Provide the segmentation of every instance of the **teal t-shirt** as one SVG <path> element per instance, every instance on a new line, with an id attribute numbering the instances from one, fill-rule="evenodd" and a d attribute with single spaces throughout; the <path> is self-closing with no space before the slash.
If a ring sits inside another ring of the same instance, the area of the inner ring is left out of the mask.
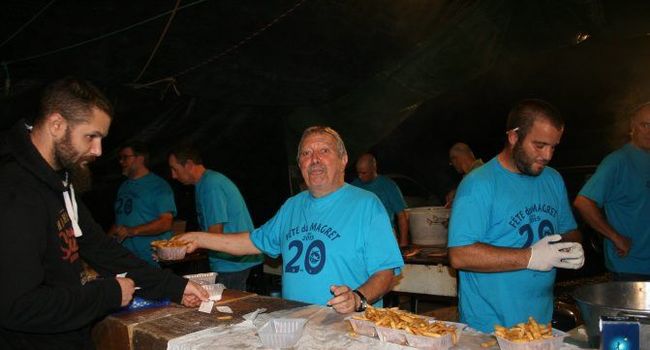
<path id="1" fill-rule="evenodd" d="M 137 226 L 151 222 L 159 218 L 161 214 L 169 213 L 174 217 L 177 212 L 174 200 L 174 194 L 169 184 L 162 178 L 150 172 L 146 175 L 137 179 L 128 179 L 120 185 L 114 207 L 116 219 L 116 225 L 121 225 L 129 227 Z M 128 237 L 121 244 L 141 259 L 154 266 L 159 266 L 152 258 L 152 250 L 150 244 L 153 240 L 169 239 L 172 235 L 171 230 L 157 235 Z"/>
<path id="2" fill-rule="evenodd" d="M 458 188 L 451 212 L 448 247 L 454 247 L 482 243 L 500 247 L 524 248 L 530 246 L 545 236 L 553 234 L 563 234 L 576 229 L 576 223 L 572 214 L 563 180 L 554 169 L 546 167 L 538 177 L 513 173 L 502 167 L 496 157 L 487 163 L 465 176 Z M 509 327 L 521 322 L 526 322 L 531 315 L 541 323 L 551 322 L 553 307 L 553 287 L 556 269 L 546 272 L 524 269 L 515 271 L 490 273 L 466 271 L 459 271 L 459 308 L 461 321 L 482 332 L 492 332 L 495 324 Z"/>
<path id="3" fill-rule="evenodd" d="M 274 217 L 251 234 L 251 240 L 257 248 L 269 255 L 274 256 L 282 255 L 283 263 L 282 290 L 283 298 L 315 304 L 325 305 L 333 296 L 330 292 L 330 285 L 345 285 L 354 289 L 366 282 L 370 276 L 379 271 L 393 269 L 396 276 L 400 273 L 403 261 L 385 210 L 377 197 L 368 192 L 345 183 L 341 188 L 323 197 L 315 198 L 308 191 L 304 191 L 288 199 Z M 381 300 L 374 305 L 381 306 Z"/>
<path id="4" fill-rule="evenodd" d="M 396 228 L 396 214 L 402 212 L 407 206 L 405 201 L 399 188 L 395 182 L 386 176 L 380 175 L 371 181 L 367 182 L 363 182 L 358 178 L 354 180 L 351 184 L 374 193 L 379 198 L 386 209 L 391 222 L 392 227 Z"/>
<path id="5" fill-rule="evenodd" d="M 224 175 L 212 170 L 206 170 L 195 187 L 195 197 L 198 222 L 201 230 L 207 231 L 210 226 L 222 223 L 224 234 L 244 231 L 252 232 L 254 227 L 243 197 L 234 183 Z M 259 264 L 263 261 L 263 255 L 234 256 L 226 253 L 211 251 L 209 255 L 209 261 L 212 271 L 221 272 L 232 272 L 241 271 Z"/>
<path id="6" fill-rule="evenodd" d="M 642 150 L 631 144 L 628 144 L 607 156 L 601 163 L 594 174 L 587 182 L 581 190 L 579 194 L 596 202 L 599 207 L 603 208 L 608 222 L 616 231 L 632 240 L 631 248 L 627 256 L 623 257 L 618 256 L 614 244 L 609 240 L 605 239 L 605 259 L 607 268 L 611 271 L 622 273 L 645 274 L 650 276 L 650 153 Z"/>

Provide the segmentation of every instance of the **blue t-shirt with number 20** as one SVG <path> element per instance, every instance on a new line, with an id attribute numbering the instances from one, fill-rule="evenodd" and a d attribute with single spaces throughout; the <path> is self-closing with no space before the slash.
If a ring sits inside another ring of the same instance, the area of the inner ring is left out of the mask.
<path id="1" fill-rule="evenodd" d="M 571 211 L 564 183 L 557 170 L 546 167 L 539 176 L 531 176 L 510 172 L 501 165 L 496 157 L 489 162 L 468 174 L 458 188 L 451 213 L 448 246 L 453 247 L 482 243 L 500 247 L 523 248 L 531 246 L 545 236 L 553 234 L 564 234 L 577 228 Z M 518 323 L 527 321 L 531 315 L 540 323 L 551 322 L 553 306 L 553 286 L 556 270 L 545 272 L 524 269 L 515 271 L 486 273 L 469 271 L 459 271 L 459 307 L 461 321 L 482 332 L 492 332 L 495 324 L 510 327 Z"/>
<path id="2" fill-rule="evenodd" d="M 116 225 L 131 227 L 142 225 L 159 219 L 161 214 L 170 213 L 172 217 L 176 215 L 176 208 L 172 189 L 166 181 L 157 175 L 151 172 L 146 175 L 137 179 L 128 179 L 122 183 L 118 191 L 117 197 L 114 205 L 116 221 Z M 150 243 L 155 240 L 165 240 L 171 238 L 172 234 L 171 230 L 155 235 L 128 237 L 121 244 L 141 259 L 154 266 L 160 266 L 152 259 L 152 251 Z"/>
<path id="3" fill-rule="evenodd" d="M 281 254 L 283 258 L 283 298 L 315 304 L 325 305 L 333 296 L 330 292 L 330 285 L 345 285 L 354 289 L 366 282 L 371 275 L 381 270 L 394 269 L 396 276 L 404 264 L 385 209 L 377 197 L 372 193 L 345 183 L 341 188 L 325 196 L 316 198 L 306 191 L 288 199 L 275 216 L 251 234 L 251 240 L 256 247 L 265 253 L 274 257 Z"/>

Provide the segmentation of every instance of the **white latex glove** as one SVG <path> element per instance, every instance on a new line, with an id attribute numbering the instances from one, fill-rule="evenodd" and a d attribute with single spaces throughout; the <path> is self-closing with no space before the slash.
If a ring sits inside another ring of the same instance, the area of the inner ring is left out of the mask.
<path id="1" fill-rule="evenodd" d="M 558 234 L 543 237 L 531 247 L 531 256 L 529 260 L 527 268 L 532 270 L 545 271 L 549 271 L 554 267 L 572 269 L 579 269 L 584 263 L 584 252 L 582 247 L 579 243 L 571 242 L 551 243 L 560 241 L 563 237 Z"/>
<path id="2" fill-rule="evenodd" d="M 585 259 L 583 247 L 580 243 L 574 242 L 570 252 L 575 253 L 580 255 L 576 258 L 566 258 L 562 260 L 563 265 L 556 267 L 571 269 L 577 269 L 581 268 L 584 264 Z"/>

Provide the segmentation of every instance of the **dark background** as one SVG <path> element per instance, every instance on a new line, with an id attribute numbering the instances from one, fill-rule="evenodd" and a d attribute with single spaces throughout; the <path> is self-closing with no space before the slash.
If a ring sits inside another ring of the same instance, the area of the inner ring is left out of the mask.
<path id="1" fill-rule="evenodd" d="M 289 195 L 289 168 L 295 165 L 295 149 L 302 130 L 311 124 L 329 124 L 341 133 L 350 154 L 350 166 L 361 152 L 371 151 L 377 155 L 381 173 L 402 173 L 421 185 L 433 197 L 441 198 L 460 179 L 448 164 L 447 150 L 456 141 L 466 141 L 485 162 L 503 147 L 505 118 L 510 107 L 521 98 L 538 97 L 554 103 L 567 119 L 567 129 L 551 165 L 562 172 L 572 197 L 601 158 L 625 141 L 624 111 L 650 98 L 650 1 L 579 0 L 467 1 L 414 0 L 404 1 L 284 1 L 182 0 L 92 1 L 4 0 L 0 5 L 0 129 L 5 130 L 19 118 L 33 117 L 40 88 L 51 80 L 70 75 L 90 79 L 104 90 L 117 108 L 113 124 L 104 144 L 104 155 L 94 164 L 95 188 L 85 196 L 99 221 L 107 227 L 112 221 L 112 201 L 121 178 L 116 156 L 118 144 L 131 139 L 145 140 L 152 150 L 152 170 L 169 179 L 165 155 L 174 143 L 189 138 L 202 149 L 207 165 L 235 180 L 244 196 L 257 226 L 269 218 Z M 193 221 L 193 188 L 174 184 L 181 217 Z"/>

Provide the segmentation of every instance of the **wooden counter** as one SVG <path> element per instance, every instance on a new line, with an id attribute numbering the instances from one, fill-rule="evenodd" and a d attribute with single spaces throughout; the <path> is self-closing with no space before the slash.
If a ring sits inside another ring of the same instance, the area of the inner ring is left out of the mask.
<path id="1" fill-rule="evenodd" d="M 139 350 L 194 349 L 261 349 L 262 345 L 256 329 L 272 318 L 303 318 L 308 320 L 301 338 L 294 348 L 298 350 L 327 349 L 368 350 L 381 350 L 412 349 L 408 347 L 383 342 L 376 338 L 363 336 L 352 333 L 349 324 L 345 319 L 351 315 L 338 314 L 331 308 L 249 294 L 244 297 L 227 300 L 220 304 L 229 306 L 233 310 L 232 319 L 222 320 L 218 319 L 225 314 L 213 310 L 212 314 L 201 313 L 195 310 L 172 306 L 134 312 L 118 314 L 109 316 L 96 327 L 93 336 L 98 349 L 130 349 Z M 454 350 L 486 350 L 480 345 L 493 337 L 471 330 L 464 330 Z M 259 315 L 254 324 L 246 325 L 242 316 L 259 308 L 265 308 L 266 312 Z M 564 344 L 561 350 L 576 349 L 568 344 Z M 498 346 L 494 345 L 487 350 L 498 350 Z M 573 342 L 567 338 L 567 343 Z M 112 328 L 113 332 L 106 332 Z"/>
<path id="2" fill-rule="evenodd" d="M 211 314 L 202 313 L 196 310 L 174 305 L 158 308 L 118 313 L 108 316 L 94 327 L 92 333 L 93 340 L 98 350 L 147 349 L 166 349 L 169 340 L 185 335 L 220 325 L 238 323 L 244 320 L 242 316 L 261 307 L 266 308 L 268 312 L 304 306 L 306 304 L 281 299 L 261 296 L 251 293 L 226 289 L 221 300 L 214 305 L 218 306 L 227 305 L 233 310 L 232 314 L 219 313 L 215 308 Z M 217 318 L 224 316 L 233 316 L 227 320 Z"/>

